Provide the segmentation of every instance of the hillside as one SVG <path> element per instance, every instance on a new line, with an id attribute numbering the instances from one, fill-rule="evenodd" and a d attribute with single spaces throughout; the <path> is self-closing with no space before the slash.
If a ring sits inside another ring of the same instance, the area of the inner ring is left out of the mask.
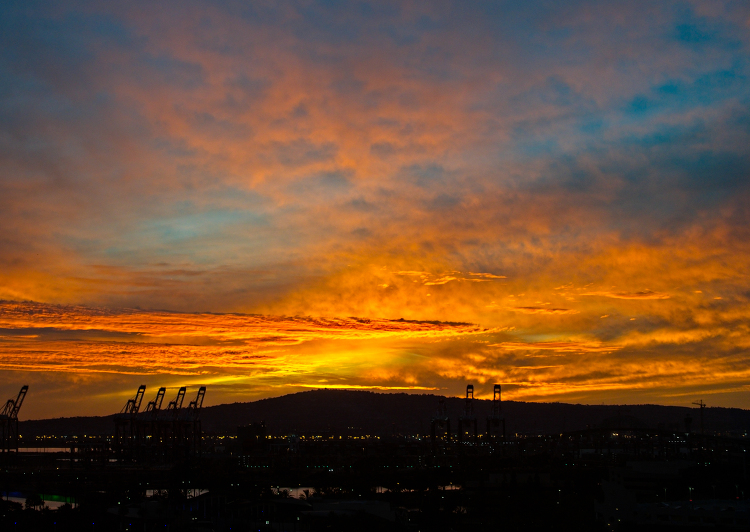
<path id="1" fill-rule="evenodd" d="M 244 403 L 226 404 L 204 408 L 201 413 L 203 429 L 208 433 L 235 433 L 237 426 L 264 420 L 270 434 L 284 434 L 292 431 L 303 432 L 329 431 L 340 434 L 375 434 L 379 435 L 427 433 L 438 403 L 438 396 L 398 393 L 394 394 L 339 390 L 315 390 Z M 650 428 L 664 427 L 684 431 L 684 419 L 689 413 L 694 418 L 692 430 L 697 431 L 701 425 L 697 409 L 654 405 L 588 405 L 557 403 L 532 403 L 505 401 L 503 408 L 508 433 L 556 433 L 574 431 L 615 422 L 615 418 L 635 426 Z M 30 435 L 110 434 L 113 428 L 112 416 L 99 417 L 82 417 L 24 421 L 20 423 L 21 434 Z M 750 411 L 730 408 L 707 408 L 704 412 L 705 430 L 710 431 L 747 431 L 750 427 Z M 446 402 L 452 426 L 456 427 L 464 405 L 463 398 L 447 398 Z M 474 400 L 474 407 L 481 431 L 491 408 L 491 400 Z"/>

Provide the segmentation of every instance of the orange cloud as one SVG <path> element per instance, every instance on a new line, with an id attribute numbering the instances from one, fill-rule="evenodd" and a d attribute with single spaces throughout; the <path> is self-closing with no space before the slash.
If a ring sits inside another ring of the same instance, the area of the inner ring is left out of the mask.
<path id="1" fill-rule="evenodd" d="M 45 10 L 8 12 L 9 26 L 31 29 L 7 36 L 14 52 L 0 68 L 9 85 L 0 150 L 0 299 L 44 303 L 0 303 L 0 365 L 10 374 L 54 372 L 105 389 L 103 382 L 132 385 L 124 376 L 205 379 L 231 393 L 273 394 L 289 382 L 304 388 L 323 380 L 340 386 L 456 390 L 468 379 L 509 384 L 508 397 L 657 400 L 693 390 L 727 390 L 727 404 L 746 404 L 730 391 L 745 377 L 750 259 L 747 170 L 746 69 L 741 46 L 719 52 L 713 45 L 687 46 L 674 40 L 675 9 L 669 2 L 648 8 L 586 4 L 528 11 L 528 17 L 493 18 L 474 6 L 462 6 L 458 20 L 449 5 L 405 4 L 363 17 L 354 6 L 263 6 L 251 17 L 226 5 L 184 5 L 167 0 L 155 7 L 102 3 L 81 16 L 79 6 L 62 2 Z M 749 44 L 738 7 L 710 15 L 733 42 Z M 107 38 L 91 20 L 109 20 L 121 38 Z M 529 367 L 528 359 L 556 356 L 555 363 Z M 700 366 L 708 378 L 684 367 Z M 177 311 L 140 311 L 136 306 Z M 716 75 L 732 71 L 731 82 Z"/>
<path id="2" fill-rule="evenodd" d="M 672 296 L 668 294 L 655 292 L 648 290 L 637 292 L 619 292 L 599 291 L 582 293 L 583 296 L 599 296 L 620 299 L 653 299 L 657 300 L 664 299 L 668 299 Z"/>
<path id="3" fill-rule="evenodd" d="M 496 347 L 508 350 L 550 350 L 562 352 L 596 352 L 607 353 L 615 351 L 621 348 L 621 346 L 615 345 L 605 345 L 600 342 L 591 341 L 587 342 L 538 342 L 534 343 L 528 342 L 503 342 L 496 344 L 490 344 L 489 347 Z"/>
<path id="4" fill-rule="evenodd" d="M 507 309 L 515 312 L 519 312 L 527 314 L 555 314 L 559 315 L 570 314 L 579 314 L 580 311 L 572 309 L 557 308 L 535 307 L 509 307 Z"/>

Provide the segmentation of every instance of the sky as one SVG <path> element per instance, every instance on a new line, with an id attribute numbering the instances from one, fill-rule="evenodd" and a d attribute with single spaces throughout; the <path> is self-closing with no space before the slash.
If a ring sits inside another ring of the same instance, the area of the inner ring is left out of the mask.
<path id="1" fill-rule="evenodd" d="M 253 400 L 322 387 L 458 395 L 472 382 L 478 397 L 491 397 L 494 382 L 503 385 L 503 399 L 589 403 L 689 405 L 701 398 L 710 406 L 750 407 L 750 4 L 744 1 L 533 1 L 455 2 L 264 1 L 48 2 L 4 2 L 0 20 L 0 395 L 13 398 L 22 384 L 31 386 L 20 418 L 105 414 L 117 412 L 143 382 L 148 399 L 158 387 L 207 386 L 206 404 Z"/>

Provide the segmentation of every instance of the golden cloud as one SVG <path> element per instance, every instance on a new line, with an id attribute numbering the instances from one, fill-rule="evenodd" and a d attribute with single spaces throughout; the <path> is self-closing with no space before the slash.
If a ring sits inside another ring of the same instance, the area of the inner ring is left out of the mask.
<path id="1" fill-rule="evenodd" d="M 507 307 L 507 309 L 515 312 L 519 312 L 527 314 L 551 314 L 556 315 L 575 314 L 579 314 L 580 311 L 573 309 L 558 308 L 536 307 Z"/>
<path id="2" fill-rule="evenodd" d="M 670 294 L 654 292 L 649 290 L 634 292 L 619 292 L 601 291 L 587 292 L 580 294 L 584 296 L 598 296 L 619 299 L 641 299 L 648 300 L 652 299 L 655 300 L 668 299 L 672 296 L 668 295 Z"/>

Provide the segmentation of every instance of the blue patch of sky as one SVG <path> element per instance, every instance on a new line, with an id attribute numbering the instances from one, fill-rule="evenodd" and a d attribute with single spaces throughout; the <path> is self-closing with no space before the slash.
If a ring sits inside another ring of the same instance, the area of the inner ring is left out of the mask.
<path id="1" fill-rule="evenodd" d="M 723 103 L 728 99 L 738 97 L 746 91 L 747 59 L 738 54 L 727 56 L 728 64 L 718 65 L 714 62 L 708 62 L 700 66 L 698 72 L 685 71 L 687 78 L 676 78 L 655 86 L 651 91 L 633 95 L 618 109 L 596 109 L 578 95 L 571 92 L 564 82 L 551 78 L 543 85 L 539 85 L 515 97 L 514 102 L 521 105 L 550 104 L 561 108 L 560 118 L 551 118 L 548 123 L 519 122 L 513 130 L 517 153 L 533 157 L 553 153 L 556 148 L 554 138 L 566 130 L 578 135 L 584 144 L 598 139 L 588 137 L 601 137 L 604 128 L 611 131 L 613 126 L 652 120 L 655 116 L 689 109 L 699 105 L 704 106 Z M 697 18 L 688 11 L 679 15 L 680 38 L 690 42 L 722 47 L 728 50 L 736 48 L 736 42 L 731 39 L 732 32 L 715 22 Z M 569 38 L 569 33 L 563 28 L 558 28 L 539 42 L 551 49 Z M 567 109 L 574 111 L 576 116 L 572 118 L 566 114 Z M 534 37 L 520 36 L 524 43 Z M 500 20 L 490 22 L 502 24 Z M 580 59 L 579 55 L 574 55 L 574 59 Z M 568 142 L 572 137 L 566 136 Z M 516 16 L 509 18 L 517 20 Z"/>
<path id="2" fill-rule="evenodd" d="M 704 210 L 711 211 L 728 200 L 747 196 L 749 184 L 747 177 L 750 173 L 750 159 L 747 155 L 706 150 L 696 152 L 689 146 L 669 144 L 664 151 L 644 152 L 647 157 L 634 164 L 610 161 L 603 170 L 628 181 L 628 185 L 619 188 L 608 204 L 608 211 L 612 222 L 624 231 L 623 235 L 637 235 L 641 237 L 657 233 L 659 229 L 677 230 L 684 224 L 695 223 L 695 213 Z"/>
<path id="3" fill-rule="evenodd" d="M 684 23 L 682 24 L 678 24 L 675 29 L 675 38 L 683 43 L 698 44 L 709 43 L 715 40 L 718 34 L 714 31 L 709 31 L 705 28 L 705 24 L 701 25 L 696 23 Z"/>
<path id="4" fill-rule="evenodd" d="M 655 99 L 650 99 L 642 95 L 637 95 L 630 101 L 625 109 L 625 113 L 636 115 L 642 115 L 647 113 L 660 107 L 660 102 Z"/>
<path id="5" fill-rule="evenodd" d="M 555 176 L 555 184 L 573 192 L 585 192 L 596 186 L 597 182 L 597 178 L 589 168 L 585 168 L 580 165 L 576 156 L 564 155 L 554 159 L 549 166 L 549 170 L 550 174 Z"/>
<path id="6" fill-rule="evenodd" d="M 748 135 L 750 135 L 750 95 L 740 102 L 740 107 L 741 111 L 734 114 L 727 122 L 727 126 L 731 127 L 743 132 Z"/>
<path id="7" fill-rule="evenodd" d="M 265 217 L 249 211 L 210 210 L 203 212 L 197 212 L 149 221 L 144 224 L 144 231 L 155 233 L 163 243 L 169 243 L 187 240 L 221 233 L 224 227 L 238 224 L 263 225 L 267 223 Z M 193 206 L 185 205 L 184 210 L 190 210 Z"/>
<path id="8" fill-rule="evenodd" d="M 46 89 L 45 85 L 33 77 L 25 76 L 2 64 L 2 59 L 0 59 L 0 113 L 4 129 L 17 122 L 19 126 L 24 122 L 28 123 L 29 117 L 27 113 L 37 110 L 39 105 L 38 96 L 51 96 Z"/>
<path id="9" fill-rule="evenodd" d="M 695 144 L 704 142 L 708 139 L 709 131 L 705 123 L 700 120 L 695 120 L 690 123 L 684 124 L 659 124 L 650 129 L 647 134 L 635 135 L 631 134 L 621 137 L 618 141 L 619 146 L 628 151 L 636 149 L 641 153 L 646 153 L 652 148 L 659 148 L 660 153 L 664 153 L 664 148 L 671 146 L 681 151 L 684 149 L 691 150 L 695 149 Z"/>
<path id="10" fill-rule="evenodd" d="M 444 23 L 434 17 L 423 15 L 408 24 L 400 24 L 384 23 L 379 26 L 379 32 L 389 36 L 392 42 L 398 46 L 412 46 L 421 42 L 425 34 L 439 31 L 445 27 Z"/>
<path id="11" fill-rule="evenodd" d="M 488 1 L 479 3 L 458 3 L 458 12 L 464 11 L 467 4 L 472 6 L 471 13 L 465 17 L 458 16 L 457 20 L 468 20 L 471 24 L 465 29 L 475 35 L 486 35 L 492 43 L 489 50 L 496 58 L 506 60 L 512 55 L 515 64 L 521 69 L 535 69 L 541 64 L 558 64 L 562 61 L 570 61 L 567 51 L 572 31 L 560 24 L 556 15 L 559 9 L 567 10 L 573 2 L 501 2 Z M 579 48 L 579 52 L 587 50 Z"/>
<path id="12" fill-rule="evenodd" d="M 231 251 L 230 255 L 236 253 L 243 242 L 225 236 L 232 234 L 247 234 L 257 241 L 269 243 L 267 231 L 271 224 L 269 216 L 263 212 L 251 210 L 211 208 L 200 210 L 190 203 L 186 202 L 169 207 L 173 214 L 143 220 L 136 226 L 120 235 L 103 250 L 103 254 L 109 259 L 116 259 L 120 262 L 137 262 L 139 257 L 152 255 L 189 257 L 195 263 L 211 263 L 215 261 L 214 252 L 221 249 Z"/>
<path id="13" fill-rule="evenodd" d="M 675 24 L 672 39 L 682 45 L 695 51 L 701 51 L 711 48 L 717 48 L 728 51 L 739 50 L 742 46 L 741 40 L 735 36 L 735 31 L 746 32 L 737 21 L 730 21 L 725 18 L 712 18 L 697 16 L 692 8 L 680 7 L 675 14 Z"/>
<path id="14" fill-rule="evenodd" d="M 523 131 L 523 126 L 518 126 L 515 130 L 514 152 L 522 157 L 534 159 L 539 157 L 552 155 L 560 152 L 560 145 L 556 134 L 541 135 L 536 133 L 526 132 Z"/>
<path id="15" fill-rule="evenodd" d="M 116 47 L 132 49 L 137 47 L 140 41 L 124 23 L 107 14 L 94 14 L 70 11 L 59 17 L 48 16 L 46 10 L 40 9 L 8 10 L 4 8 L 0 12 L 0 47 L 3 51 L 2 55 L 5 61 L 12 61 L 25 70 L 34 70 L 40 77 L 47 78 L 51 73 L 59 76 L 65 73 L 72 75 L 79 74 L 89 63 L 101 49 Z"/>
<path id="16" fill-rule="evenodd" d="M 614 196 L 608 195 L 609 225 L 620 230 L 623 238 L 649 238 L 659 229 L 673 230 L 693 221 L 696 211 L 713 208 L 729 199 L 746 196 L 750 187 L 750 151 L 733 148 L 710 148 L 720 129 L 728 135 L 733 129 L 740 138 L 750 132 L 740 118 L 731 123 L 713 123 L 696 117 L 686 124 L 654 123 L 647 128 L 647 133 L 618 135 L 611 139 L 587 144 L 581 142 L 579 146 L 565 153 L 557 153 L 551 149 L 542 154 L 543 137 L 524 147 L 529 154 L 537 151 L 546 162 L 542 177 L 535 181 L 521 180 L 521 185 L 541 194 L 555 194 L 561 188 L 572 193 L 582 193 L 603 185 L 608 179 L 621 180 L 621 185 L 613 189 Z M 676 83 L 668 83 L 665 92 L 671 95 L 682 90 Z M 597 206 L 597 199 L 581 196 L 582 205 Z M 584 168 L 577 162 L 584 156 L 588 162 Z M 744 116 L 749 124 L 750 108 L 749 104 Z"/>
<path id="17" fill-rule="evenodd" d="M 510 103 L 523 108 L 533 108 L 543 104 L 553 105 L 557 107 L 572 108 L 579 110 L 591 107 L 592 103 L 591 99 L 576 91 L 564 80 L 556 76 L 549 76 L 542 82 L 533 86 L 526 90 L 511 97 L 509 101 Z"/>
<path id="18" fill-rule="evenodd" d="M 591 116 L 587 116 L 578 121 L 578 131 L 585 135 L 594 135 L 599 136 L 608 126 L 608 121 L 602 116 L 593 115 Z"/>
<path id="19" fill-rule="evenodd" d="M 683 178 L 682 183 L 684 187 L 699 192 L 701 200 L 709 202 L 712 200 L 725 199 L 728 194 L 736 192 L 740 189 L 747 189 L 750 184 L 750 153 L 739 154 L 724 151 L 704 150 L 691 156 L 680 155 L 664 162 L 677 171 Z"/>
<path id="20" fill-rule="evenodd" d="M 545 116 L 534 120 L 522 119 L 514 124 L 512 130 L 513 148 L 516 154 L 528 158 L 533 158 L 559 151 L 561 133 L 570 132 L 564 137 L 567 144 L 575 137 L 585 140 L 587 136 L 595 135 L 599 136 L 608 124 L 606 112 L 598 108 L 594 101 L 583 94 L 577 92 L 568 84 L 556 77 L 549 77 L 542 83 L 512 97 L 509 101 L 514 107 L 522 112 L 541 106 L 550 109 Z"/>
<path id="21" fill-rule="evenodd" d="M 124 48 L 133 48 L 142 46 L 145 42 L 144 37 L 139 37 L 127 26 L 122 21 L 118 20 L 113 16 L 105 13 L 93 13 L 69 12 L 65 17 L 65 22 L 71 31 L 83 34 L 90 33 L 92 38 L 96 38 L 96 46 L 118 46 Z"/>
<path id="22" fill-rule="evenodd" d="M 189 89 L 203 84 L 203 73 L 200 66 L 182 61 L 166 54 L 156 55 L 144 53 L 146 38 L 138 36 L 125 23 L 106 13 L 86 13 L 72 9 L 59 16 L 47 15 L 46 10 L 23 10 L 0 17 L 0 43 L 5 61 L 12 61 L 21 69 L 34 71 L 35 75 L 48 81 L 54 90 L 60 91 L 67 85 L 78 87 L 84 86 L 88 71 L 100 51 L 119 48 L 134 56 L 164 83 Z"/>
<path id="23" fill-rule="evenodd" d="M 363 22 L 370 22 L 377 15 L 369 13 L 362 17 L 360 4 L 345 2 L 330 1 L 326 2 L 314 2 L 296 7 L 301 16 L 300 23 L 295 23 L 292 30 L 297 37 L 306 42 L 324 43 L 338 46 L 351 45 L 362 41 L 368 32 L 363 26 Z"/>
<path id="24" fill-rule="evenodd" d="M 154 55 L 148 54 L 141 57 L 142 63 L 165 84 L 182 88 L 188 90 L 199 88 L 205 85 L 205 73 L 201 64 L 188 62 L 166 54 Z"/>
<path id="25" fill-rule="evenodd" d="M 604 175 L 618 176 L 630 184 L 621 199 L 622 207 L 633 215 L 637 202 L 661 212 L 657 215 L 667 217 L 701 205 L 711 205 L 743 186 L 748 174 L 748 153 L 709 151 L 703 146 L 716 138 L 719 129 L 736 129 L 740 135 L 749 131 L 736 112 L 732 121 L 726 124 L 706 123 L 704 119 L 693 117 L 689 122 L 675 125 L 674 118 L 699 106 L 721 106 L 728 109 L 735 102 L 740 102 L 747 85 L 743 67 L 706 72 L 691 81 L 672 79 L 653 87 L 650 92 L 633 98 L 626 106 L 618 111 L 598 110 L 552 119 L 548 122 L 521 122 L 514 128 L 513 149 L 515 157 L 548 158 L 548 176 L 529 187 L 561 186 L 572 191 L 583 191 L 594 183 L 586 176 L 578 175 L 570 161 L 583 156 L 594 161 Z M 687 192 L 683 205 L 676 204 L 676 198 L 670 198 L 669 187 Z M 656 201 L 645 200 L 643 194 L 656 183 L 654 179 L 661 183 L 654 192 Z M 645 131 L 635 135 L 629 127 L 621 132 L 618 128 L 629 125 L 644 125 Z M 559 138 L 566 138 L 565 153 L 557 142 Z M 604 128 L 609 136 L 603 139 Z M 642 161 L 631 163 L 624 160 Z"/>
<path id="26" fill-rule="evenodd" d="M 636 120 L 659 113 L 678 111 L 695 108 L 697 106 L 708 106 L 722 103 L 731 98 L 736 98 L 747 91 L 747 77 L 744 72 L 745 68 L 743 64 L 738 63 L 735 67 L 706 72 L 697 76 L 692 80 L 672 79 L 659 85 L 654 86 L 648 93 L 636 95 L 629 100 L 621 110 L 625 118 L 629 117 Z"/>

